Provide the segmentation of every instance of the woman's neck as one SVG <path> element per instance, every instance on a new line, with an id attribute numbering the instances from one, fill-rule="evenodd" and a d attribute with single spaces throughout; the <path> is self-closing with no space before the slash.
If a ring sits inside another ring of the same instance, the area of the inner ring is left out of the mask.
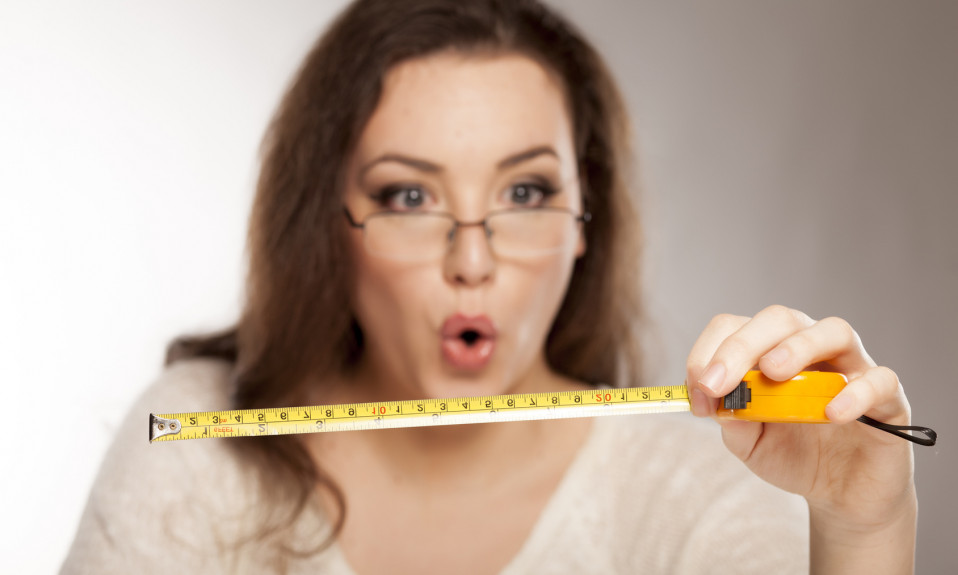
<path id="1" fill-rule="evenodd" d="M 310 449 L 320 466 L 332 451 L 360 459 L 371 469 L 439 489 L 460 489 L 471 486 L 489 489 L 505 471 L 528 467 L 535 454 L 548 450 L 554 443 L 575 442 L 586 433 L 589 427 L 588 419 L 563 421 L 540 421 L 499 424 L 478 424 L 381 430 L 357 433 L 317 434 L 309 437 Z M 419 397 L 403 397 L 402 387 L 383 388 L 375 370 L 359 369 L 350 377 L 341 378 L 336 386 L 327 387 L 321 403 L 351 403 L 403 399 L 419 399 Z M 583 389 L 587 386 L 556 374 L 543 363 L 532 367 L 508 392 L 532 392 Z"/>

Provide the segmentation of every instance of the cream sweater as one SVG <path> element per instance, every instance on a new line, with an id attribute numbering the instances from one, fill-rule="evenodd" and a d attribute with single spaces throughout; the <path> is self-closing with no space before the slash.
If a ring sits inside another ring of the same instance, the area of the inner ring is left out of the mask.
<path id="1" fill-rule="evenodd" d="M 755 477 L 723 447 L 717 425 L 682 414 L 595 418 L 588 437 L 521 549 L 502 573 L 510 575 L 529 573 L 659 573 L 682 574 L 735 573 L 808 573 L 808 513 L 802 498 L 782 492 Z M 306 573 L 354 574 L 337 545 L 315 556 L 280 563 L 270 542 L 235 543 L 256 530 L 257 500 L 252 471 L 245 469 L 224 440 L 148 443 L 148 413 L 219 410 L 228 405 L 227 363 L 196 358 L 173 365 L 138 399 L 104 460 L 62 570 L 62 574 L 159 573 Z M 310 507 L 282 541 L 315 541 L 329 529 L 317 507 Z M 469 573 L 469 565 L 447 565 L 445 572 Z"/>

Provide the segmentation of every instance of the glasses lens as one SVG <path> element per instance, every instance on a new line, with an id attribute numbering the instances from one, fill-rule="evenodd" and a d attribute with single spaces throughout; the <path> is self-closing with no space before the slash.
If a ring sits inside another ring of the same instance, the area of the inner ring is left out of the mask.
<path id="1" fill-rule="evenodd" d="M 429 260 L 441 256 L 446 251 L 448 234 L 455 222 L 448 215 L 433 213 L 378 213 L 368 217 L 365 222 L 365 233 L 366 249 L 372 254 L 386 258 L 405 261 Z"/>
<path id="2" fill-rule="evenodd" d="M 540 208 L 536 209 L 504 211 L 490 215 L 487 220 L 489 227 L 492 231 L 491 240 L 495 253 L 504 256 L 524 256 L 541 255 L 558 252 L 571 245 L 576 240 L 574 215 L 570 212 L 558 209 Z"/>

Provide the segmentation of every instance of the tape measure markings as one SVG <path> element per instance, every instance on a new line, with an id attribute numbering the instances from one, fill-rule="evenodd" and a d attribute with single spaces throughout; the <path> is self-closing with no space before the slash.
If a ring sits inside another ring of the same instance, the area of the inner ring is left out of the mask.
<path id="1" fill-rule="evenodd" d="M 255 409 L 158 415 L 150 414 L 150 441 L 272 435 L 478 423 L 686 411 L 690 410 L 687 387 L 675 386 L 603 389 L 426 400 L 411 400 L 304 407 Z M 847 385 L 846 377 L 840 373 L 804 371 L 785 382 L 772 381 L 759 371 L 751 370 L 746 374 L 737 390 L 727 395 L 716 413 L 718 417 L 757 422 L 808 423 L 829 423 L 824 407 Z M 934 446 L 938 435 L 928 427 L 885 424 L 862 415 L 859 421 L 920 445 Z"/>
<path id="2" fill-rule="evenodd" d="M 409 400 L 300 407 L 251 409 L 150 415 L 150 442 L 156 441 L 311 433 L 368 429 L 381 429 L 494 422 L 603 416 L 608 415 L 689 411 L 687 387 L 676 386 L 620 388 L 423 400 Z"/>

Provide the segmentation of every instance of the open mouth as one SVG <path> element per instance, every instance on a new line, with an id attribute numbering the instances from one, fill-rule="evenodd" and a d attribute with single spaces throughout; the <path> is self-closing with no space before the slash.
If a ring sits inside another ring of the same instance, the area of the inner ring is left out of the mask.
<path id="1" fill-rule="evenodd" d="M 464 341 L 467 346 L 471 346 L 477 343 L 482 336 L 477 331 L 471 330 L 467 330 L 462 332 L 459 337 Z"/>
<path id="2" fill-rule="evenodd" d="M 458 314 L 448 318 L 443 324 L 441 331 L 441 354 L 448 364 L 457 369 L 471 371 L 482 369 L 490 360 L 495 348 L 496 330 L 490 319 L 485 316 L 466 316 Z"/>

